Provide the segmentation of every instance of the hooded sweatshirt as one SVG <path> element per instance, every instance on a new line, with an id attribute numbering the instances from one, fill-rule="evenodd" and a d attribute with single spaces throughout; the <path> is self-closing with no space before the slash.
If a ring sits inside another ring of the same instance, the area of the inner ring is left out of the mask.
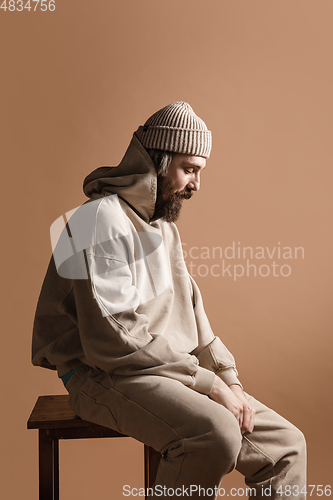
<path id="1" fill-rule="evenodd" d="M 50 227 L 53 252 L 40 294 L 34 322 L 32 345 L 32 364 L 59 371 L 59 377 L 84 364 L 118 375 L 156 375 L 172 378 L 203 394 L 210 394 L 216 374 L 229 385 L 239 383 L 234 358 L 218 337 L 214 336 L 204 310 L 199 289 L 187 270 L 183 257 L 181 243 L 176 225 L 162 220 L 151 221 L 155 207 L 157 187 L 157 177 L 154 164 L 135 134 L 120 164 L 116 167 L 100 167 L 87 176 L 84 182 L 84 191 L 90 200 L 67 215 L 67 222 L 60 218 Z"/>

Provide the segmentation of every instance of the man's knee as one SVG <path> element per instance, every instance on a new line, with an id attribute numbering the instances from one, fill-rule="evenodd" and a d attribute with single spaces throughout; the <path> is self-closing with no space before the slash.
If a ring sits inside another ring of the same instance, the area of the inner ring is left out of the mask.
<path id="1" fill-rule="evenodd" d="M 212 464 L 221 463 L 224 469 L 232 470 L 235 466 L 242 443 L 242 437 L 238 423 L 235 417 L 227 410 L 224 407 L 222 411 L 213 411 L 196 415 L 195 418 L 188 421 L 186 426 L 183 426 L 183 437 L 177 444 L 173 441 L 161 452 L 167 452 L 170 457 L 174 457 L 184 453 L 192 453 L 197 454 L 201 461 Z"/>
<path id="2" fill-rule="evenodd" d="M 209 447 L 209 451 L 213 461 L 217 460 L 227 465 L 230 471 L 234 469 L 242 444 L 242 437 L 239 425 L 236 419 L 232 414 L 228 412 L 223 419 L 211 419 L 210 426 L 211 424 L 211 429 L 209 433 L 209 438 L 207 441 L 207 447 Z"/>
<path id="3" fill-rule="evenodd" d="M 303 455 L 306 451 L 306 440 L 304 434 L 297 427 L 293 426 L 292 435 L 290 439 L 291 442 L 295 453 L 299 455 Z"/>

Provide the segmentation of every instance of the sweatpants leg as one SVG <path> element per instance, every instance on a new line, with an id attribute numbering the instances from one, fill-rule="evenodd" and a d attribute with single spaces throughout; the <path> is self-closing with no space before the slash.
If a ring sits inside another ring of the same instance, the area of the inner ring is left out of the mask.
<path id="1" fill-rule="evenodd" d="M 291 498 L 301 500 L 306 499 L 306 445 L 304 436 L 300 430 L 281 416 L 252 397 L 246 394 L 252 406 L 256 410 L 254 431 L 243 437 L 242 447 L 238 459 L 236 469 L 244 475 L 246 484 L 253 489 L 252 498 L 278 499 L 282 500 Z"/>
<path id="2" fill-rule="evenodd" d="M 186 494 L 179 496 L 180 491 L 191 491 L 193 499 L 214 499 L 213 489 L 217 488 L 223 476 L 234 469 L 241 446 L 242 438 L 237 421 L 229 411 L 206 396 L 193 391 L 177 381 L 165 377 L 155 376 L 142 376 L 128 377 L 112 376 L 102 371 L 83 368 L 75 373 L 67 384 L 70 407 L 82 418 L 119 431 L 149 445 L 160 452 L 162 456 L 156 479 L 156 483 L 163 492 L 167 491 L 167 495 L 158 495 L 160 499 L 173 499 L 186 498 Z M 209 494 L 203 494 L 208 490 Z"/>
<path id="3" fill-rule="evenodd" d="M 82 418 L 113 429 L 130 436 L 160 451 L 162 456 L 155 484 L 168 493 L 157 497 L 161 499 L 191 498 L 196 499 L 214 499 L 212 492 L 218 488 L 222 478 L 236 467 L 244 475 L 247 486 L 256 489 L 251 498 L 291 499 L 304 499 L 306 495 L 298 493 L 306 483 L 305 470 L 305 442 L 302 433 L 285 419 L 253 398 L 247 395 L 256 412 L 254 432 L 242 438 L 237 420 L 227 409 L 207 397 L 188 388 L 179 382 L 165 377 L 147 375 L 143 376 L 125 377 L 110 375 L 102 371 L 84 367 L 76 372 L 68 382 L 69 402 L 73 410 Z M 178 495 L 181 490 L 191 495 Z"/>

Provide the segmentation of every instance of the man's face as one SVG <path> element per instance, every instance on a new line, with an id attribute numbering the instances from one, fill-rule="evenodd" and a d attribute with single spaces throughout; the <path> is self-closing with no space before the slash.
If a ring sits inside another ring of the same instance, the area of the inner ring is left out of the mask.
<path id="1" fill-rule="evenodd" d="M 200 177 L 201 171 L 206 167 L 206 158 L 176 153 L 173 157 L 172 161 L 165 176 L 159 175 L 157 178 L 157 198 L 154 215 L 152 220 L 162 218 L 168 222 L 174 222 L 178 219 L 182 205 L 184 199 L 190 199 L 194 191 L 200 190 Z"/>

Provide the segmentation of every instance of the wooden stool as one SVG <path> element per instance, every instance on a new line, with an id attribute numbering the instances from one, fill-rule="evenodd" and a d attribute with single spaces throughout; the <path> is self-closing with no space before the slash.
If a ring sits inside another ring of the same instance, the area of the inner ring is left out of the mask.
<path id="1" fill-rule="evenodd" d="M 80 419 L 70 408 L 68 404 L 68 395 L 54 395 L 52 396 L 40 396 L 38 399 L 27 423 L 28 429 L 39 429 L 39 500 L 59 500 L 59 439 L 101 438 L 110 437 L 128 437 L 108 428 Z M 148 446 L 144 444 L 144 466 L 145 470 L 144 474 L 145 488 L 152 487 L 155 481 L 157 471 L 159 463 L 161 457 L 160 453 Z"/>

